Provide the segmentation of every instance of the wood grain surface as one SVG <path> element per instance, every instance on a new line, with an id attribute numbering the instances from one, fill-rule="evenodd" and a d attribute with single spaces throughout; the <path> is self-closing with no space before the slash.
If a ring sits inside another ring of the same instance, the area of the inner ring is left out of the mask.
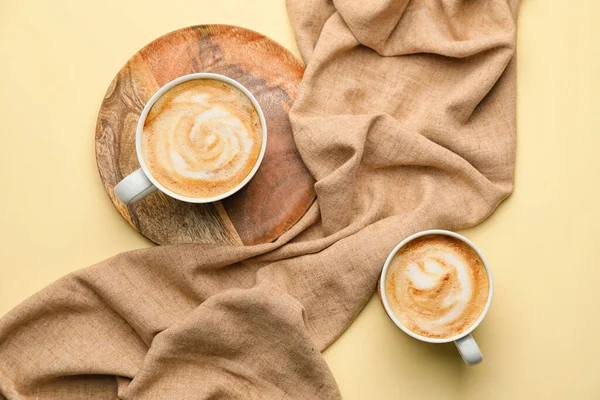
<path id="1" fill-rule="evenodd" d="M 277 43 L 258 33 L 243 28 L 225 25 L 204 25 L 181 29 L 160 37 L 136 53 L 117 74 L 108 89 L 99 112 L 96 130 L 96 156 L 101 179 L 113 203 L 123 217 L 137 230 L 149 239 L 158 244 L 198 243 L 214 243 L 248 245 L 273 241 L 299 220 L 315 199 L 314 180 L 303 163 L 294 144 L 288 113 L 297 93 L 304 67 L 290 52 Z M 235 79 L 251 91 L 263 109 L 267 121 L 268 142 L 264 160 L 255 176 L 246 187 L 224 201 L 208 204 L 190 204 L 179 201 L 157 192 L 128 207 L 123 206 L 114 195 L 114 187 L 119 181 L 139 167 L 135 149 L 135 131 L 139 116 L 147 100 L 163 85 L 176 78 L 194 72 L 214 72 Z"/>

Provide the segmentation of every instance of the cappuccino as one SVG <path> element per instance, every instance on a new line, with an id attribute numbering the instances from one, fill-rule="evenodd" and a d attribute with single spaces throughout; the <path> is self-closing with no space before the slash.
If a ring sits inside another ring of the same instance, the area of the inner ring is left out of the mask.
<path id="1" fill-rule="evenodd" d="M 263 140 L 261 122 L 259 114 L 248 97 L 239 89 L 225 82 L 211 79 L 195 79 L 177 85 L 168 90 L 158 99 L 149 112 L 144 124 L 142 134 L 142 154 L 147 167 L 153 177 L 162 185 L 173 192 L 183 196 L 195 198 L 208 198 L 220 195 L 234 188 L 247 177 L 256 164 L 260 154 Z"/>
<path id="2" fill-rule="evenodd" d="M 475 250 L 466 243 L 456 238 L 443 235 L 427 235 L 413 240 L 400 249 L 393 257 L 385 278 L 385 291 L 392 311 L 396 317 L 406 328 L 419 335 L 430 338 L 449 338 L 461 334 L 474 324 L 485 309 L 490 288 L 489 280 L 484 263 Z"/>

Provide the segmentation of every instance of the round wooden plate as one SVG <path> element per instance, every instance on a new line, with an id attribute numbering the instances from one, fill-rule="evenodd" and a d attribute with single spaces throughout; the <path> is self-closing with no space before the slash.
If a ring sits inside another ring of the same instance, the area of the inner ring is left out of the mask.
<path id="1" fill-rule="evenodd" d="M 260 34 L 243 28 L 225 25 L 204 25 L 181 29 L 160 37 L 136 53 L 119 72 L 108 89 L 99 112 L 96 130 L 96 156 L 101 179 L 113 203 L 123 217 L 144 236 L 158 244 L 201 243 L 221 243 L 248 245 L 273 241 L 299 220 L 315 199 L 314 180 L 300 158 L 294 143 L 288 113 L 297 93 L 304 67 L 293 55 L 279 44 Z M 233 78 L 250 90 L 257 99 L 264 111 L 268 130 L 268 142 L 264 160 L 255 176 L 246 187 L 223 201 L 207 204 L 190 204 L 178 201 L 158 192 L 128 207 L 123 206 L 114 195 L 114 187 L 120 180 L 139 167 L 135 149 L 135 130 L 141 110 L 152 94 L 169 81 L 192 72 L 214 72 Z"/>

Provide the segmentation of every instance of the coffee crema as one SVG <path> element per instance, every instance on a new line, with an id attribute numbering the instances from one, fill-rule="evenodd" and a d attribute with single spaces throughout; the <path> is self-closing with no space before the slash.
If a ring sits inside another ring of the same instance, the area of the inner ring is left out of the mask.
<path id="1" fill-rule="evenodd" d="M 415 239 L 406 245 L 393 257 L 386 275 L 385 289 L 389 304 L 394 314 L 405 327 L 417 334 L 431 338 L 450 338 L 463 332 L 473 325 L 484 310 L 488 299 L 489 289 L 489 279 L 483 262 L 475 250 L 461 240 L 443 235 L 428 235 Z"/>
<path id="2" fill-rule="evenodd" d="M 211 79 L 195 79 L 175 86 L 164 93 L 152 107 L 145 121 L 142 134 L 142 153 L 148 169 L 154 178 L 166 188 L 183 196 L 197 198 L 207 198 L 220 195 L 232 189 L 245 179 L 255 165 L 260 154 L 263 139 L 261 121 L 258 113 L 251 101 L 241 90 L 225 82 Z"/>

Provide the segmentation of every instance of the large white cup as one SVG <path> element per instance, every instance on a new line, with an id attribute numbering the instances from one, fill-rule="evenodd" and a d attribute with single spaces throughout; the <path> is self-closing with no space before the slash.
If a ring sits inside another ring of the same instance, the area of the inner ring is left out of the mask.
<path id="1" fill-rule="evenodd" d="M 149 99 L 140 116 L 136 131 L 136 149 L 137 157 L 141 167 L 123 179 L 116 185 L 114 190 L 117 197 L 121 202 L 127 205 L 143 198 L 155 191 L 159 190 L 175 199 L 191 203 L 207 203 L 221 200 L 237 192 L 249 182 L 255 174 L 263 159 L 267 143 L 267 128 L 264 114 L 259 104 L 255 98 L 243 85 L 232 79 L 222 75 L 211 73 L 194 73 L 177 78 L 163 86 Z M 234 86 L 245 94 L 251 102 L 259 115 L 262 129 L 262 146 L 258 157 L 253 168 L 243 181 L 228 191 L 217 196 L 202 198 L 187 197 L 174 192 L 166 188 L 152 176 L 146 165 L 142 151 L 142 132 L 148 113 L 156 101 L 167 91 L 173 87 L 184 82 L 198 79 L 206 79 L 222 81 Z"/>
<path id="2" fill-rule="evenodd" d="M 389 317 L 403 332 L 412 337 L 419 340 L 430 343 L 445 343 L 454 342 L 460 354 L 465 362 L 469 365 L 474 365 L 480 363 L 483 358 L 482 354 L 476 342 L 470 333 L 476 329 L 485 317 L 489 309 L 492 300 L 493 290 L 493 280 L 491 271 L 488 263 L 483 255 L 473 243 L 465 237 L 454 232 L 443 230 L 426 230 L 414 234 L 401 241 L 392 251 L 389 255 L 384 265 L 381 275 L 379 285 L 379 293 L 384 309 Z M 431 338 L 420 335 L 410 330 L 402 324 L 394 314 L 388 301 L 385 286 L 386 277 L 391 262 L 396 253 L 413 240 L 426 235 L 443 235 L 452 237 L 461 240 L 472 248 L 482 260 L 486 270 L 489 282 L 489 292 L 486 304 L 484 309 L 474 324 L 465 331 L 456 336 L 445 338 Z"/>

